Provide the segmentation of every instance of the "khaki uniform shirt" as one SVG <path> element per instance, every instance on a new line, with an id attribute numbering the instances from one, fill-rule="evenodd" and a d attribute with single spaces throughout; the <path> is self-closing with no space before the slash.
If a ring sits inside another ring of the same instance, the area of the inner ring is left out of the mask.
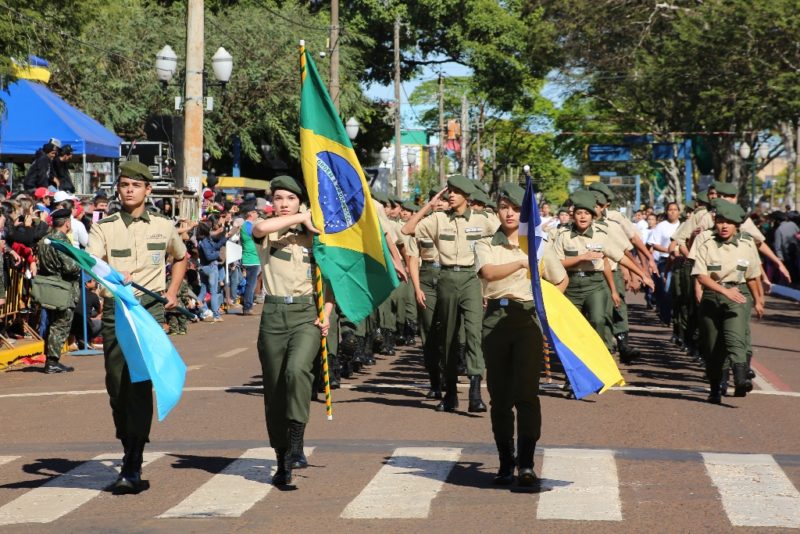
<path id="1" fill-rule="evenodd" d="M 715 232 L 712 237 L 702 240 L 696 240 L 697 248 L 693 247 L 695 263 L 691 272 L 692 276 L 707 275 L 719 283 L 744 283 L 761 275 L 761 264 L 753 237 L 740 232 L 727 241 L 722 241 Z"/>
<path id="2" fill-rule="evenodd" d="M 608 233 L 609 238 L 615 246 L 624 251 L 629 251 L 634 248 L 630 240 L 624 232 L 622 226 L 614 222 L 610 222 L 606 219 L 598 219 L 593 223 Z M 618 268 L 618 262 L 609 259 L 612 271 L 616 271 Z"/>
<path id="3" fill-rule="evenodd" d="M 618 211 L 616 210 L 606 209 L 605 218 L 619 225 L 621 228 L 625 236 L 628 240 L 632 240 L 634 237 L 640 235 L 635 225 Z"/>
<path id="4" fill-rule="evenodd" d="M 418 255 L 422 261 L 440 263 L 439 253 L 437 249 L 433 238 L 429 233 L 427 227 L 422 227 L 422 229 L 418 223 L 414 238 L 418 248 Z M 430 217 L 433 214 L 428 214 L 423 221 Z"/>
<path id="5" fill-rule="evenodd" d="M 561 262 L 569 257 L 579 256 L 589 250 L 603 253 L 610 261 L 619 262 L 625 253 L 609 238 L 609 234 L 601 227 L 593 224 L 582 234 L 572 224 L 560 230 L 554 243 L 553 249 L 556 256 Z M 604 263 L 602 259 L 593 261 L 583 261 L 567 270 L 571 272 L 583 271 L 585 272 L 604 271 Z"/>
<path id="6" fill-rule="evenodd" d="M 544 247 L 542 259 L 540 261 L 540 274 L 542 278 L 555 285 L 561 282 L 567 276 L 567 272 L 563 265 L 555 253 L 554 246 L 552 241 L 547 241 Z"/>
<path id="7" fill-rule="evenodd" d="M 704 205 L 695 210 L 689 218 L 681 224 L 671 238 L 680 246 L 685 246 L 691 235 L 697 227 L 702 227 L 702 230 L 709 230 L 713 224 L 713 217 L 710 226 L 707 222 L 703 228 L 701 222 L 708 212 L 707 208 Z"/>
<path id="8" fill-rule="evenodd" d="M 135 218 L 125 211 L 121 211 L 113 215 L 104 218 L 92 225 L 87 252 L 103 259 L 116 270 L 130 273 L 132 281 L 154 292 L 160 292 L 166 290 L 166 256 L 171 256 L 176 260 L 182 260 L 186 254 L 186 248 L 172 221 L 160 215 L 144 212 L 141 217 Z M 104 290 L 104 296 L 111 297 L 109 293 Z M 140 294 L 139 290 L 134 290 L 136 294 Z"/>
<path id="9" fill-rule="evenodd" d="M 475 246 L 475 266 L 478 271 L 485 265 L 500 265 L 522 260 L 527 262 L 528 256 L 519 246 L 510 244 L 505 234 L 501 231 L 497 231 L 491 239 L 478 241 Z M 523 302 L 533 300 L 531 281 L 528 277 L 528 269 L 519 269 L 502 280 L 489 282 L 482 278 L 483 297 L 489 299 L 498 299 L 505 298 Z"/>
<path id="10" fill-rule="evenodd" d="M 268 295 L 282 297 L 312 296 L 315 276 L 312 260 L 312 251 L 313 237 L 301 224 L 290 228 L 271 233 L 260 239 L 255 239 L 262 267 L 263 281 Z"/>
<path id="11" fill-rule="evenodd" d="M 372 198 L 373 206 L 377 214 L 380 225 L 384 233 L 396 244 L 398 240 L 398 233 L 396 227 L 386 214 L 383 205 L 375 199 Z"/>
<path id="12" fill-rule="evenodd" d="M 476 243 L 492 233 L 491 223 L 488 217 L 475 213 L 468 208 L 460 217 L 454 211 L 442 212 L 435 212 L 418 223 L 416 232 L 431 237 L 439 253 L 440 263 L 444 266 L 457 266 L 468 267 L 474 264 L 474 251 Z"/>

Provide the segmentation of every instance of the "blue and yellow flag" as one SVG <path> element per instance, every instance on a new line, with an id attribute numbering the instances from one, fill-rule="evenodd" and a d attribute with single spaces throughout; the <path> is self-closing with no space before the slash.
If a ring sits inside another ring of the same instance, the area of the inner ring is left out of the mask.
<path id="1" fill-rule="evenodd" d="M 577 308 L 553 285 L 539 278 L 539 267 L 543 253 L 545 241 L 533 186 L 529 177 L 520 215 L 519 239 L 522 250 L 528 253 L 533 295 L 537 312 L 545 338 L 562 363 L 576 398 L 580 399 L 592 393 L 600 393 L 613 386 L 625 384 L 616 364 L 601 338 Z"/>
<path id="2" fill-rule="evenodd" d="M 332 288 L 337 303 L 346 317 L 356 323 L 365 318 L 388 297 L 399 284 L 363 171 L 340 118 L 320 77 L 313 60 L 301 44 L 301 61 L 302 79 L 300 121 L 301 162 L 314 224 L 321 232 L 314 240 L 314 255 L 325 280 Z"/>

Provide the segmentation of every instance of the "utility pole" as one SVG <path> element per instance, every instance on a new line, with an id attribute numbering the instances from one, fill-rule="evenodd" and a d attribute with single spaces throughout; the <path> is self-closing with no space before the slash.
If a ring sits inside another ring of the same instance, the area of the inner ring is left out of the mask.
<path id="1" fill-rule="evenodd" d="M 446 143 L 446 133 L 444 123 L 444 83 L 442 73 L 439 74 L 438 93 L 438 106 L 439 128 L 439 147 L 437 156 L 439 176 L 439 182 L 440 186 L 444 186 L 446 183 L 446 173 L 444 156 Z"/>
<path id="2" fill-rule="evenodd" d="M 787 188 L 787 195 L 786 193 L 787 200 L 783 204 L 789 204 L 791 209 L 797 209 L 798 204 L 797 191 L 798 190 L 796 185 L 797 179 L 800 174 L 800 117 L 797 120 L 797 131 L 796 140 L 797 146 L 795 152 L 795 158 L 794 173 L 787 173 L 789 177 Z"/>
<path id="3" fill-rule="evenodd" d="M 189 0 L 187 7 L 187 31 L 184 114 L 184 137 L 183 154 L 184 172 L 181 178 L 183 183 L 176 184 L 180 187 L 188 187 L 199 192 L 202 188 L 203 120 L 204 110 L 203 87 L 204 55 L 204 5 L 203 0 Z"/>
<path id="4" fill-rule="evenodd" d="M 496 132 L 493 132 L 492 141 L 492 178 L 493 184 L 497 178 L 497 146 Z"/>
<path id="5" fill-rule="evenodd" d="M 468 144 L 469 146 L 468 101 L 465 93 L 462 97 L 461 122 L 461 174 L 467 177 L 469 166 L 469 151 Z"/>
<path id="6" fill-rule="evenodd" d="M 329 90 L 334 106 L 338 112 L 339 106 L 340 89 L 339 74 L 339 0 L 331 0 L 330 52 L 330 73 Z"/>
<path id="7" fill-rule="evenodd" d="M 400 33 L 401 23 L 399 15 L 395 18 L 394 29 L 394 84 L 395 106 L 394 114 L 395 116 L 395 158 L 394 156 L 396 186 L 395 193 L 398 198 L 402 198 L 403 192 L 403 165 L 401 155 L 401 100 L 400 93 L 401 91 L 400 78 L 401 71 L 400 66 Z"/>
<path id="8" fill-rule="evenodd" d="M 483 125 L 483 112 L 481 109 L 481 115 L 478 121 L 477 127 L 476 140 L 476 180 L 480 182 L 483 178 L 482 174 L 482 170 L 481 137 Z"/>

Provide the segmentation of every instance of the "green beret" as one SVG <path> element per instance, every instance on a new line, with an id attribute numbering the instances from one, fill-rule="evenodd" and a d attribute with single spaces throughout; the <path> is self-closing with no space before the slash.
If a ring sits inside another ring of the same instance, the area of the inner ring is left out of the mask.
<path id="1" fill-rule="evenodd" d="M 126 161 L 121 163 L 119 169 L 119 175 L 120 177 L 124 176 L 130 179 L 150 182 L 154 180 L 154 179 L 148 167 L 142 163 L 137 161 Z"/>
<path id="2" fill-rule="evenodd" d="M 590 184 L 588 189 L 591 191 L 598 191 L 605 195 L 606 199 L 610 202 L 614 201 L 616 197 L 612 190 L 605 184 L 601 182 L 594 182 Z"/>
<path id="3" fill-rule="evenodd" d="M 431 199 L 442 190 L 443 186 L 435 186 L 430 189 L 428 196 L 429 200 Z"/>
<path id="4" fill-rule="evenodd" d="M 61 208 L 50 212 L 50 216 L 52 220 L 61 219 L 67 219 L 71 218 L 72 214 L 72 210 L 65 208 Z"/>
<path id="5" fill-rule="evenodd" d="M 411 200 L 409 200 L 401 204 L 402 209 L 404 209 L 408 211 L 415 212 L 419 211 L 420 207 L 415 203 Z"/>
<path id="6" fill-rule="evenodd" d="M 707 205 L 710 204 L 710 200 L 708 196 L 708 191 L 704 191 L 699 193 L 696 195 L 696 201 Z"/>
<path id="7" fill-rule="evenodd" d="M 718 185 L 723 183 L 725 183 L 717 180 L 714 180 L 710 186 L 709 185 L 709 189 L 717 189 Z"/>
<path id="8" fill-rule="evenodd" d="M 723 199 L 716 199 L 712 204 L 717 216 L 736 224 L 741 224 L 746 219 L 746 212 L 742 207 L 738 205 Z"/>
<path id="9" fill-rule="evenodd" d="M 718 194 L 728 196 L 736 196 L 738 193 L 736 185 L 734 183 L 722 182 L 717 182 L 715 188 Z"/>
<path id="10" fill-rule="evenodd" d="M 489 197 L 489 199 L 486 205 L 489 208 L 496 211 L 497 209 L 497 204 L 493 198 L 491 197 Z"/>
<path id="11" fill-rule="evenodd" d="M 292 177 L 287 175 L 283 175 L 275 177 L 271 180 L 270 185 L 271 192 L 274 194 L 276 190 L 280 189 L 289 191 L 301 197 L 303 196 L 303 190 L 299 183 Z"/>
<path id="12" fill-rule="evenodd" d="M 605 205 L 609 205 L 609 200 L 607 196 L 602 192 L 601 191 L 593 190 L 592 193 L 594 194 L 595 198 L 597 204 Z"/>
<path id="13" fill-rule="evenodd" d="M 389 198 L 387 194 L 381 191 L 377 190 L 373 190 L 371 191 L 373 199 L 377 200 L 377 201 L 385 206 L 385 205 L 389 203 Z"/>
<path id="14" fill-rule="evenodd" d="M 516 206 L 521 207 L 524 199 L 525 189 L 516 183 L 509 182 L 503 185 L 500 190 L 500 199 L 506 199 Z"/>
<path id="15" fill-rule="evenodd" d="M 570 197 L 575 210 L 580 209 L 585 209 L 589 211 L 594 215 L 595 214 L 596 198 L 593 192 L 585 190 L 577 190 Z"/>
<path id="16" fill-rule="evenodd" d="M 466 177 L 462 175 L 457 175 L 449 176 L 447 182 L 449 186 L 453 188 L 458 189 L 463 192 L 466 197 L 470 197 L 475 191 L 475 187 L 472 181 Z"/>
<path id="17" fill-rule="evenodd" d="M 557 214 L 560 215 L 561 213 L 565 213 L 569 214 L 569 208 L 565 206 L 561 206 L 558 210 Z"/>
<path id="18" fill-rule="evenodd" d="M 476 202 L 486 205 L 491 201 L 488 196 L 481 188 L 476 188 L 471 196 L 471 201 Z"/>
<path id="19" fill-rule="evenodd" d="M 685 207 L 689 209 L 694 210 L 696 206 L 696 204 L 694 200 L 688 200 L 690 201 L 686 202 Z"/>

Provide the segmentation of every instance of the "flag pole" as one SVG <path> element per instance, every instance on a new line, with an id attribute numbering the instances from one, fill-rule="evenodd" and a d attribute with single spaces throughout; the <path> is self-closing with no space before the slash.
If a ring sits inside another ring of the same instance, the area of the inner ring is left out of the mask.
<path id="1" fill-rule="evenodd" d="M 327 342 L 327 336 L 323 335 L 321 339 L 322 367 L 327 420 L 332 420 L 332 402 L 329 375 L 329 368 Z M 324 320 L 324 295 L 321 272 L 318 266 L 315 266 L 315 285 L 318 317 L 321 324 Z"/>
<path id="2" fill-rule="evenodd" d="M 130 285 L 136 289 L 150 296 L 165 305 L 168 301 L 165 297 L 134 282 L 130 282 Z M 195 319 L 197 316 L 193 313 L 184 307 L 176 306 L 173 310 L 181 313 L 191 319 Z"/>

